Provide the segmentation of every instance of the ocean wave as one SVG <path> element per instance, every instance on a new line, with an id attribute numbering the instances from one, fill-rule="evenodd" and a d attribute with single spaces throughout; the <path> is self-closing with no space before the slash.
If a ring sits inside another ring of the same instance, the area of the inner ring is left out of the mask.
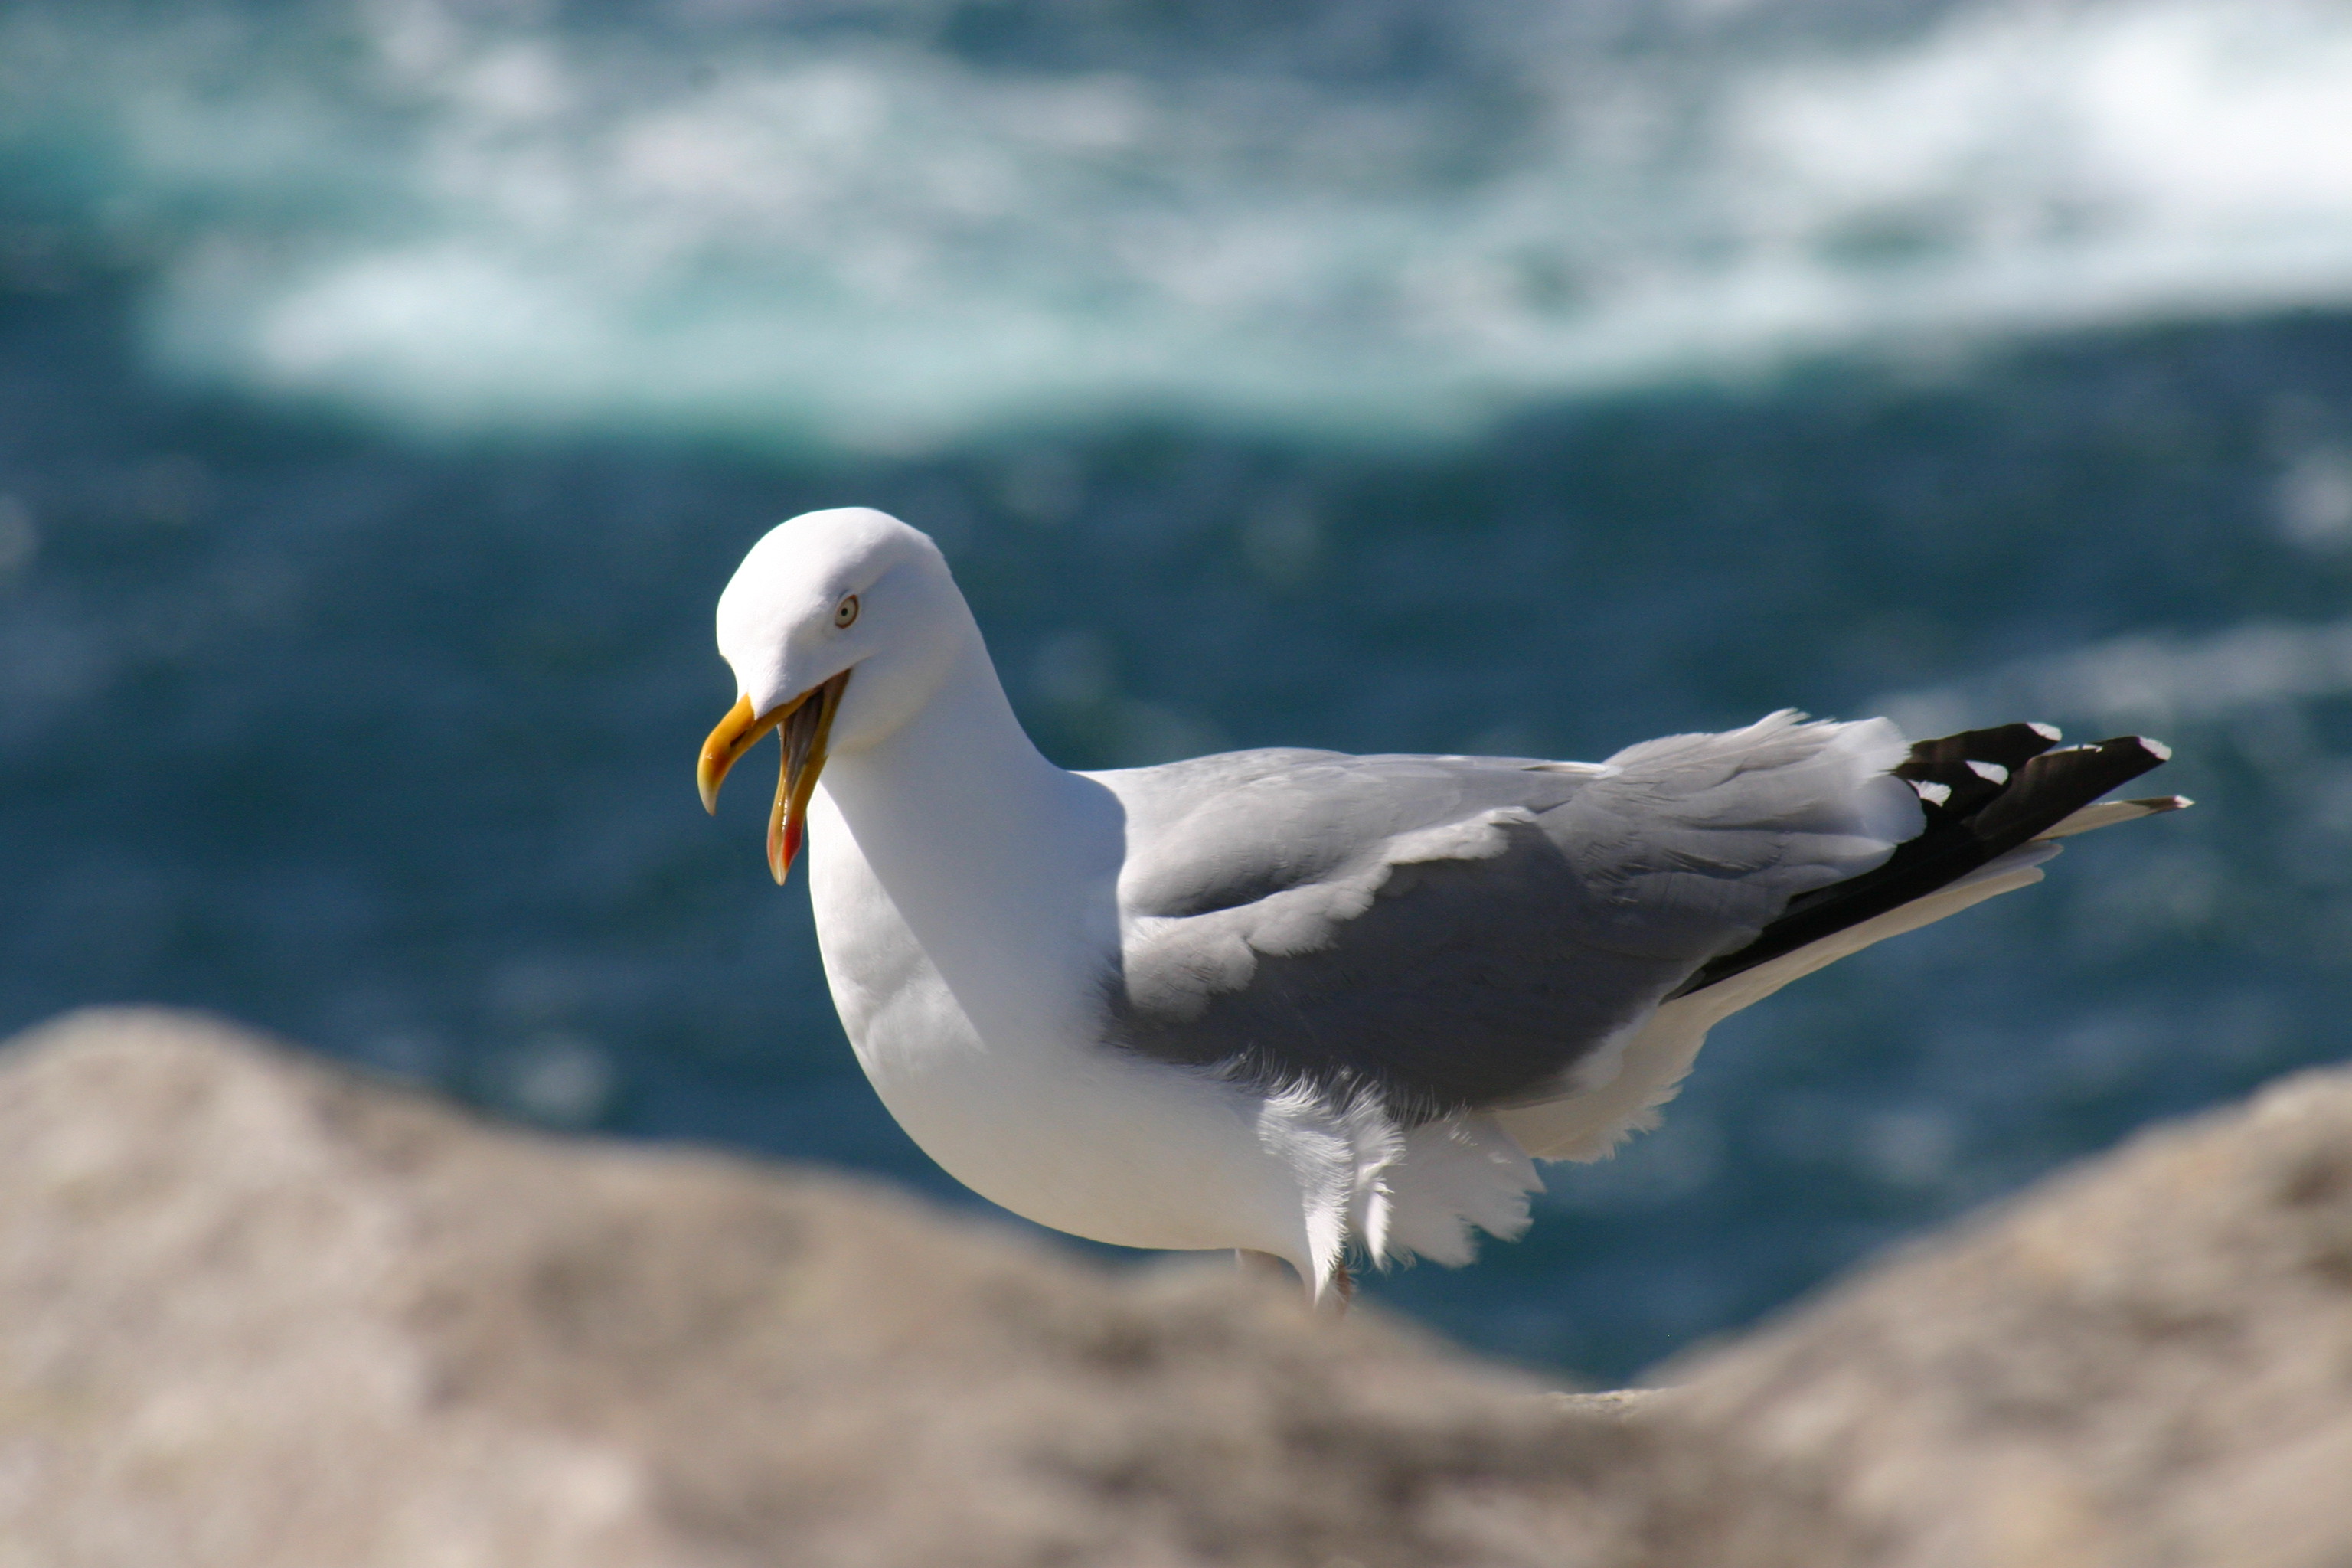
<path id="1" fill-rule="evenodd" d="M 1933 734 L 2022 717 L 2089 721 L 2105 732 L 2146 726 L 2210 723 L 2251 711 L 2352 695 L 2352 619 L 2314 624 L 2260 622 L 2200 637 L 2166 633 L 2133 634 L 1994 669 L 1974 679 L 1927 689 L 1886 694 L 1865 705 L 1864 711 L 1886 714 L 1911 735 Z"/>
<path id="2" fill-rule="evenodd" d="M 195 383 L 341 405 L 424 430 L 649 428 L 828 450 L 915 451 L 1005 429 L 1160 416 L 1359 439 L 1460 436 L 1527 402 L 1755 369 L 1821 352 L 1910 353 L 2055 329 L 2352 302 L 2352 7 L 2327 0 L 2122 0 L 2070 6 L 1951 5 L 1912 30 L 1815 26 L 1737 47 L 1741 6 L 1700 6 L 1670 36 L 1561 25 L 1514 8 L 1479 7 L 1425 80 L 1304 68 L 1266 43 L 1158 73 L 1124 61 L 960 50 L 922 29 L 782 26 L 758 16 L 692 29 L 563 25 L 519 8 L 381 0 L 340 21 L 216 3 L 163 24 L 104 7 L 29 5 L 0 26 L 0 92 L 17 226 L 131 256 L 147 280 L 146 333 L 156 363 Z"/>

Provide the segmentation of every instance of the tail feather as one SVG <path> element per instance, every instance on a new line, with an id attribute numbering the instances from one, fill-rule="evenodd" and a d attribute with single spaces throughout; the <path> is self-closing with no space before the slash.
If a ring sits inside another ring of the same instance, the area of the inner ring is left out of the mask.
<path id="1" fill-rule="evenodd" d="M 2194 804 L 2189 798 L 2178 795 L 2097 803 L 2079 809 L 2037 837 L 2042 839 L 2055 839 L 2160 813 L 2184 809 Z"/>
<path id="2" fill-rule="evenodd" d="M 2092 805 L 2097 797 L 2169 759 L 2169 751 L 2158 742 L 2127 735 L 2082 746 L 2058 747 L 2059 732 L 2048 725 L 2018 723 L 1920 742 L 1891 773 L 1911 784 L 1925 810 L 1925 827 L 1873 871 L 1801 895 L 1749 944 L 1709 961 L 1669 996 L 1686 995 L 1932 893 L 2036 837 L 2054 837 L 2189 804 L 2178 796 Z"/>

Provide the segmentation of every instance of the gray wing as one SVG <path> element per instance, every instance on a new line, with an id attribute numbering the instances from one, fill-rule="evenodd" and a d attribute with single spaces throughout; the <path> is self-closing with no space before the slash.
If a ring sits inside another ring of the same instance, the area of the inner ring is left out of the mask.
<path id="1" fill-rule="evenodd" d="M 1595 766 L 1503 759 L 1250 752 L 1102 776 L 1129 807 L 1125 952 L 1108 988 L 1106 1042 L 1154 1059 L 1213 1068 L 1269 1085 L 1304 1081 L 1341 1095 L 1371 1087 L 1408 1119 L 1547 1098 L 1708 959 L 1747 944 L 1799 894 L 1869 870 L 1922 826 L 1917 796 L 1885 772 L 1906 755 L 1893 725 L 1811 723 L 1783 712 L 1740 731 L 1644 742 Z"/>

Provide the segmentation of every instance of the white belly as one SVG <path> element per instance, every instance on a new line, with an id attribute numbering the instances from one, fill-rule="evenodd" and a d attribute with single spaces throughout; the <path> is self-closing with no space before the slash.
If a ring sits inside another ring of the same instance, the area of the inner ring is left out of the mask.
<path id="1" fill-rule="evenodd" d="M 1038 983 L 1071 991 L 1061 1028 L 1046 1024 L 1009 1039 L 985 1037 L 950 984 L 925 952 L 821 790 L 811 812 L 811 885 L 828 984 L 855 1052 L 883 1102 L 908 1134 L 953 1177 L 996 1204 L 1049 1227 L 1117 1245 L 1174 1249 L 1245 1247 L 1294 1257 L 1307 1245 L 1297 1178 L 1260 1135 L 1261 1102 L 1192 1071 L 1129 1058 L 1098 1045 L 1086 1027 L 1085 976 L 1045 975 Z"/>

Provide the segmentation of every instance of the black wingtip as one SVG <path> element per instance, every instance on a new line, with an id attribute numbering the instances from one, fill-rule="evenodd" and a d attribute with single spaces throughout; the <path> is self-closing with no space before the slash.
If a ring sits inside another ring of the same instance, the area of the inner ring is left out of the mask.
<path id="1" fill-rule="evenodd" d="M 2138 736 L 2119 736 L 2087 745 L 2046 750 L 2027 763 L 1997 795 L 1973 815 L 1967 826 L 1994 855 L 2021 844 L 2117 786 L 2161 764 L 2170 756 L 2169 748 Z"/>
<path id="2" fill-rule="evenodd" d="M 1930 893 L 2053 828 L 2117 786 L 2168 761 L 2172 751 L 2161 742 L 2128 735 L 2065 748 L 2054 725 L 2021 722 L 1919 742 L 1891 774 L 1910 784 L 1922 801 L 1925 828 L 1873 871 L 1800 896 L 1748 945 L 1708 962 L 1672 994 L 1686 994 Z M 2182 809 L 2186 797 L 2162 796 L 2138 803 L 2152 811 Z"/>
<path id="3" fill-rule="evenodd" d="M 1890 771 L 1911 784 L 1932 813 L 1965 817 L 1986 806 L 2008 786 L 2013 774 L 2063 739 L 2055 726 L 2035 722 L 2020 722 L 1915 742 L 1906 759 Z"/>

